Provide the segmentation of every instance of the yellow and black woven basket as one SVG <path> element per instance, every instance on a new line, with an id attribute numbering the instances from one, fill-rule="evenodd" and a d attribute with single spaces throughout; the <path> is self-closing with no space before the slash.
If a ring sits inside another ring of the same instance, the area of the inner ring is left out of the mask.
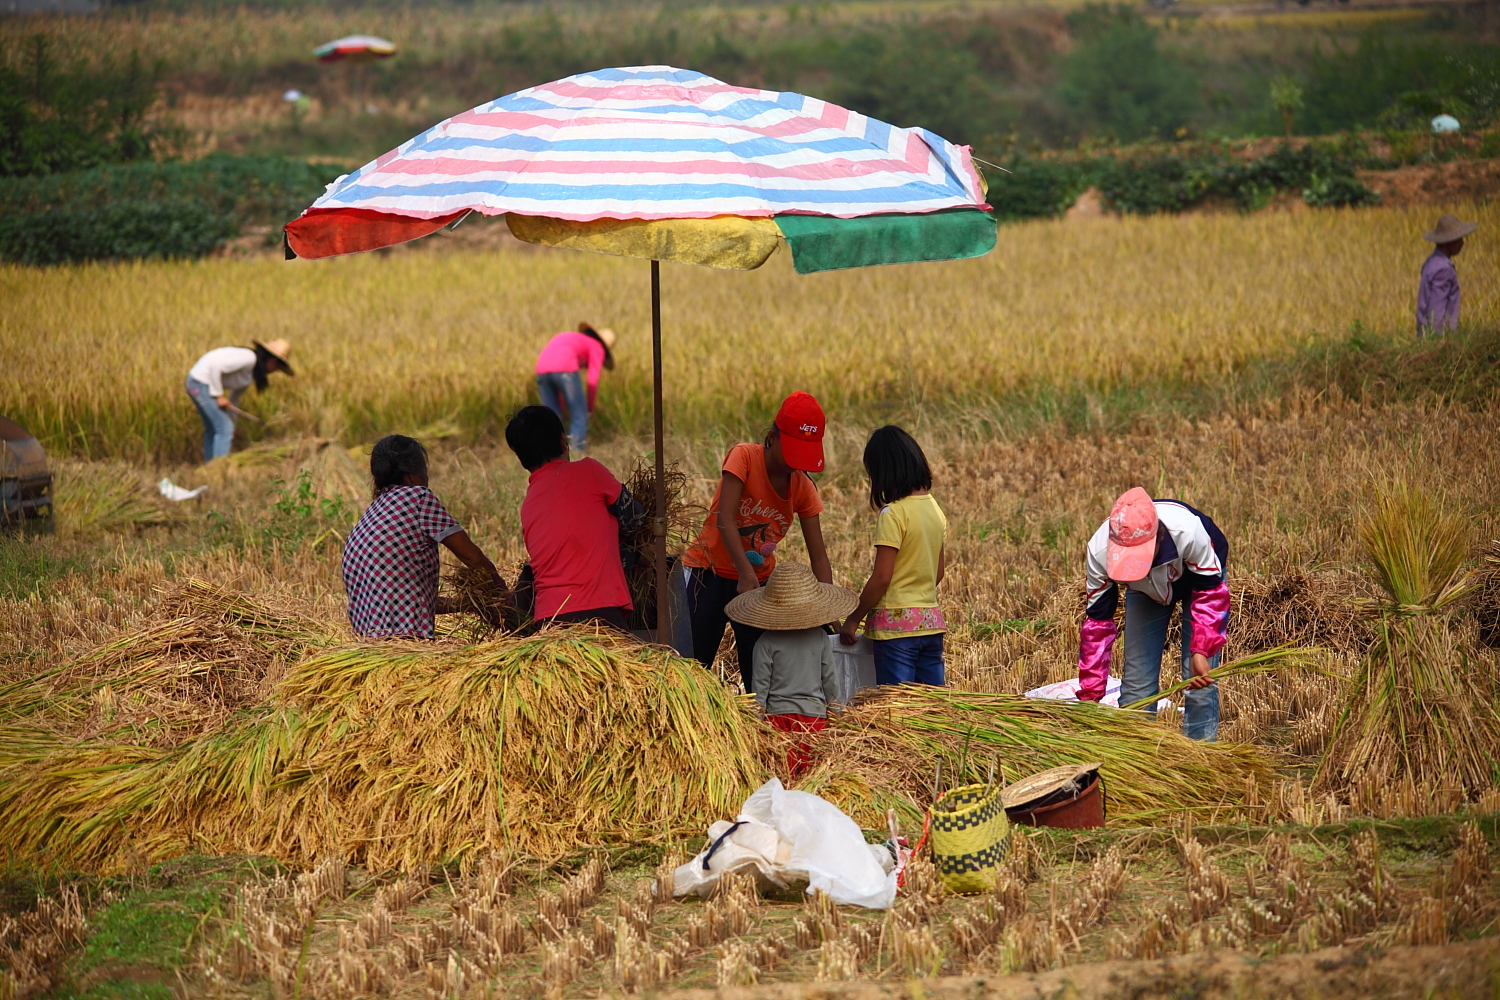
<path id="1" fill-rule="evenodd" d="M 974 784 L 952 789 L 942 795 L 933 806 L 930 838 L 934 863 L 946 889 L 957 894 L 987 892 L 994 888 L 998 868 L 1009 848 L 1010 825 L 1003 806 L 999 787 Z"/>

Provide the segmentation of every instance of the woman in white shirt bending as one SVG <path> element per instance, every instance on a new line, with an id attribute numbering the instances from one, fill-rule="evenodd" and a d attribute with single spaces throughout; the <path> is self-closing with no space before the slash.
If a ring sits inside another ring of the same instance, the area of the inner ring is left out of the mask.
<path id="1" fill-rule="evenodd" d="M 253 348 L 225 347 L 214 349 L 203 355 L 191 369 L 186 380 L 186 390 L 196 405 L 204 425 L 204 463 L 230 453 L 235 428 L 235 411 L 243 394 L 252 382 L 260 392 L 266 388 L 269 374 L 276 371 L 295 375 L 287 361 L 291 345 L 283 338 L 264 343 L 253 341 Z"/>

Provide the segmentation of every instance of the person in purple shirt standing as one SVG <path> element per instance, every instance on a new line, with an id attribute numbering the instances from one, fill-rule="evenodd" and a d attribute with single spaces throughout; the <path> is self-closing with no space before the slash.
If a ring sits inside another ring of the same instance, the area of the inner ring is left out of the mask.
<path id="1" fill-rule="evenodd" d="M 586 449 L 589 416 L 595 407 L 598 383 L 602 369 L 614 368 L 613 348 L 616 338 L 614 332 L 606 328 L 597 330 L 587 323 L 579 323 L 579 330 L 560 332 L 550 339 L 537 358 L 536 379 L 541 403 L 565 421 L 568 427 L 570 448 L 581 455 Z"/>
<path id="2" fill-rule="evenodd" d="M 1451 214 L 1443 214 L 1435 228 L 1424 234 L 1424 239 L 1435 244 L 1436 249 L 1423 264 L 1417 298 L 1416 317 L 1417 335 L 1422 338 L 1431 335 L 1439 336 L 1458 327 L 1460 304 L 1460 291 L 1458 279 L 1452 259 L 1462 250 L 1465 238 L 1478 228 L 1477 223 L 1461 221 Z"/>

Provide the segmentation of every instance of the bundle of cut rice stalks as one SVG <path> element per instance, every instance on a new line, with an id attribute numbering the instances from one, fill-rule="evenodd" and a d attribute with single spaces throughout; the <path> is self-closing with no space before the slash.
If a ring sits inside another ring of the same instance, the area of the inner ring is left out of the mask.
<path id="1" fill-rule="evenodd" d="M 1474 591 L 1462 567 L 1468 552 L 1469 527 L 1462 516 L 1445 511 L 1429 494 L 1398 482 L 1378 497 L 1374 513 L 1361 525 L 1360 534 L 1388 600 L 1376 608 L 1378 636 L 1353 677 L 1341 717 L 1315 780 L 1315 787 L 1341 791 L 1358 802 L 1372 783 L 1386 785 L 1403 779 L 1433 789 L 1457 789 L 1470 798 L 1494 785 L 1500 769 L 1500 707 L 1493 698 L 1488 678 L 1495 672 L 1494 655 L 1470 640 L 1455 614 L 1458 602 Z"/>
<path id="2" fill-rule="evenodd" d="M 885 809 L 892 806 L 914 821 L 931 800 L 939 761 L 945 787 L 976 781 L 1008 781 L 1065 763 L 1102 762 L 1110 826 L 1154 822 L 1189 811 L 1202 822 L 1261 818 L 1271 791 L 1272 765 L 1262 751 L 1251 745 L 1208 743 L 1189 739 L 1141 713 L 1097 705 L 1030 699 L 1013 695 L 957 692 L 942 688 L 905 686 L 882 689 L 837 717 L 821 735 L 823 763 L 797 786 L 835 802 L 865 827 L 880 827 Z"/>
<path id="3" fill-rule="evenodd" d="M 486 569 L 460 565 L 444 573 L 441 579 L 439 612 L 461 615 L 458 623 L 445 626 L 446 635 L 472 642 L 484 641 L 500 633 L 519 632 L 531 623 L 531 616 L 519 607 L 511 590 L 496 586 L 494 579 Z"/>
<path id="4" fill-rule="evenodd" d="M 157 749 L 98 740 L 75 743 L 35 735 L 12 750 L 0 774 L 0 839 L 12 855 L 88 871 L 119 870 L 129 857 L 151 861 L 191 851 L 262 854 L 300 865 L 332 853 L 382 869 L 505 851 L 549 859 L 611 841 L 664 839 L 696 833 L 716 819 L 732 815 L 766 775 L 770 747 L 748 699 L 735 697 L 697 663 L 585 628 L 465 647 L 397 642 L 341 648 L 307 658 L 275 686 L 269 705 L 176 748 Z"/>
<path id="5" fill-rule="evenodd" d="M 146 746 L 171 746 L 223 723 L 233 712 L 264 701 L 273 682 L 310 649 L 335 645 L 340 638 L 331 627 L 296 613 L 279 610 L 198 579 L 191 579 L 166 592 L 150 623 L 116 638 L 59 667 L 0 688 L 0 725 L 70 738 L 105 737 Z M 13 741 L 0 738 L 0 764 L 14 748 Z"/>
<path id="6" fill-rule="evenodd" d="M 634 559 L 626 574 L 634 611 L 631 617 L 632 628 L 655 628 L 657 623 L 655 559 L 656 479 L 654 466 L 639 462 L 625 485 L 644 509 L 645 517 L 640 527 L 628 538 L 622 538 L 622 553 L 634 554 Z M 707 511 L 686 501 L 689 480 L 675 462 L 666 467 L 663 478 L 666 500 L 665 513 L 668 551 L 679 550 L 695 536 Z"/>

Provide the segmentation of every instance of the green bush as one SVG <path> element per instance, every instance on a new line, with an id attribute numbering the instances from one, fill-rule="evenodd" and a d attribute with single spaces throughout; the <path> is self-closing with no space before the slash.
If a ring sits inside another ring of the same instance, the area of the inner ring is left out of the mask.
<path id="1" fill-rule="evenodd" d="M 1007 221 L 1058 215 L 1067 209 L 1087 186 L 1098 186 L 1109 207 L 1125 214 L 1148 214 L 1185 211 L 1212 196 L 1228 198 L 1245 210 L 1259 209 L 1278 191 L 1299 191 L 1313 207 L 1377 204 L 1380 198 L 1355 177 L 1356 159 L 1348 153 L 1326 145 L 1308 144 L 1296 150 L 1285 144 L 1263 158 L 1248 161 L 1212 151 L 1134 159 L 1111 156 L 1074 161 L 1012 157 L 1004 163 L 1009 173 L 990 173 L 988 199 L 998 220 Z"/>
<path id="2" fill-rule="evenodd" d="M 1059 61 L 1058 96 L 1085 132 L 1095 135 L 1107 135 L 1126 142 L 1156 136 L 1169 137 L 1192 121 L 1201 108 L 1200 83 L 1185 62 L 1159 48 L 1157 30 L 1124 5 L 1112 9 L 1109 5 L 1090 4 L 1067 18 L 1078 41 L 1073 51 Z"/>
<path id="3" fill-rule="evenodd" d="M 1297 149 L 1285 144 L 1263 158 L 1247 161 L 1212 152 L 1195 157 L 1161 156 L 1136 161 L 1112 159 L 1096 162 L 1097 184 L 1112 209 L 1133 214 L 1182 211 L 1213 195 L 1226 198 L 1248 211 L 1262 206 L 1275 191 L 1300 190 L 1308 204 L 1318 207 L 1377 204 L 1380 197 L 1355 177 L 1355 159 L 1328 146 L 1310 143 Z"/>
<path id="4" fill-rule="evenodd" d="M 51 264 L 87 260 L 202 256 L 250 224 L 278 225 L 296 216 L 342 171 L 334 167 L 276 158 L 215 155 L 193 163 L 130 163 L 62 174 L 0 178 L 0 259 L 23 264 Z"/>
<path id="5" fill-rule="evenodd" d="M 209 252 L 239 231 L 234 219 L 200 202 L 177 199 L 158 201 L 121 201 L 99 207 L 77 206 L 52 207 L 33 212 L 0 214 L 0 259 L 21 264 L 48 265 L 79 261 L 198 257 Z"/>
<path id="6" fill-rule="evenodd" d="M 995 215 L 1001 222 L 1059 215 L 1066 210 L 1091 183 L 1092 173 L 1089 165 L 1012 156 L 1004 165 L 1010 173 L 988 172 L 990 182 L 987 197 Z"/>
<path id="7" fill-rule="evenodd" d="M 81 63 L 66 67 L 59 62 L 47 37 L 38 33 L 25 40 L 18 64 L 0 63 L 0 176 L 19 176 L 78 170 L 101 164 L 139 160 L 165 150 L 176 137 L 173 129 L 152 124 L 148 117 L 158 101 L 164 66 L 160 61 L 148 63 L 136 53 L 92 67 Z"/>
<path id="8" fill-rule="evenodd" d="M 1456 115 L 1467 129 L 1493 119 L 1500 111 L 1500 46 L 1463 42 L 1401 42 L 1382 30 L 1373 30 L 1362 37 L 1352 52 L 1314 50 L 1308 62 L 1305 111 L 1301 117 L 1302 128 L 1319 133 L 1378 125 L 1396 128 L 1425 128 L 1430 118 L 1442 112 Z"/>
<path id="9" fill-rule="evenodd" d="M 27 212 L 62 206 L 102 207 L 117 202 L 135 202 L 175 199 L 196 201 L 243 224 L 280 224 L 293 218 L 323 191 L 325 186 L 343 172 L 342 168 L 274 157 L 239 157 L 217 154 L 192 162 L 143 162 L 102 167 L 69 173 L 20 178 L 0 178 L 0 213 Z"/>
<path id="10" fill-rule="evenodd" d="M 1380 196 L 1354 177 L 1334 175 L 1326 177 L 1314 177 L 1309 186 L 1302 191 L 1304 202 L 1313 207 L 1354 207 L 1380 204 Z"/>

